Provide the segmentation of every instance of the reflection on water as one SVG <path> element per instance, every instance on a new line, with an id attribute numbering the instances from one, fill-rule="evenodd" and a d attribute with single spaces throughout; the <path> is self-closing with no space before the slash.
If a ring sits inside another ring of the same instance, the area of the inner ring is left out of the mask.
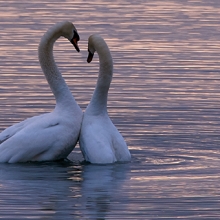
<path id="1" fill-rule="evenodd" d="M 76 219 L 84 219 L 91 218 L 103 219 L 116 209 L 118 209 L 118 203 L 122 198 L 118 201 L 114 201 L 114 197 L 119 195 L 127 178 L 127 174 L 130 169 L 129 165 L 120 164 L 104 166 L 96 166 L 92 165 L 84 166 L 74 166 L 70 163 L 29 163 L 31 164 L 13 165 L 15 164 L 9 165 L 2 164 L 0 176 L 1 178 L 0 184 L 1 200 L 0 204 L 1 212 L 1 217 L 13 218 L 14 214 L 9 211 L 12 210 L 17 210 L 18 214 L 17 217 L 21 218 L 36 217 L 41 216 L 44 220 L 44 217 L 49 217 L 53 219 L 59 219 L 63 218 L 68 219 L 72 216 Z"/>
<path id="2" fill-rule="evenodd" d="M 127 178 L 127 174 L 130 169 L 130 165 L 118 164 L 120 165 L 96 166 L 92 165 L 84 167 L 82 176 L 83 180 L 82 182 L 81 193 L 82 199 L 85 204 L 83 215 L 91 218 L 98 219 L 103 219 L 108 218 L 111 213 L 115 211 L 114 217 L 117 219 L 121 217 L 119 210 L 126 210 L 127 203 L 123 204 L 124 197 L 125 195 L 121 194 L 123 187 L 129 179 Z M 120 207 L 117 206 L 121 203 Z M 115 199 L 117 196 L 117 200 Z M 79 203 L 82 205 L 83 203 Z"/>
<path id="3" fill-rule="evenodd" d="M 65 217 L 65 210 L 70 210 L 72 206 L 71 202 L 67 200 L 71 191 L 70 192 L 71 181 L 67 179 L 71 176 L 67 174 L 68 167 L 56 164 L 50 164 L 51 166 L 44 164 L 26 164 L 24 165 L 1 165 L 1 185 L 0 189 L 1 193 L 1 203 L 0 201 L 1 212 L 0 216 L 9 219 L 14 219 L 16 213 L 16 219 L 22 219 L 31 217 L 44 219 L 48 217 L 56 217 L 53 219 L 59 219 L 63 214 Z"/>
<path id="4" fill-rule="evenodd" d="M 86 64 L 87 50 L 87 40 L 90 34 L 99 33 L 105 38 L 111 50 L 114 61 L 114 76 L 109 93 L 108 107 L 110 116 L 125 138 L 132 153 L 132 162 L 128 164 L 119 164 L 108 166 L 81 165 L 78 160 L 74 163 L 61 163 L 12 165 L 0 164 L 0 218 L 13 219 L 15 215 L 19 218 L 52 219 L 87 219 L 178 219 L 217 219 L 220 212 L 219 172 L 220 144 L 219 134 L 220 120 L 219 54 L 220 40 L 219 34 L 220 2 L 216 0 L 163 1 L 159 0 L 141 1 L 122 0 L 113 2 L 108 0 L 82 1 L 73 2 L 69 0 L 60 2 L 49 0 L 45 2 L 23 0 L 18 3 L 13 1 L 0 1 L 0 66 L 1 70 L 0 85 L 0 130 L 28 117 L 53 110 L 55 102 L 38 63 L 37 49 L 40 38 L 49 26 L 58 21 L 71 20 L 76 26 L 81 38 L 79 45 L 82 53 L 77 54 L 70 44 L 61 38 L 54 47 L 56 61 L 74 96 L 82 108 L 85 109 L 91 97 L 97 79 L 98 65 L 97 54 L 91 64 Z M 79 153 L 78 146 L 75 151 Z"/>

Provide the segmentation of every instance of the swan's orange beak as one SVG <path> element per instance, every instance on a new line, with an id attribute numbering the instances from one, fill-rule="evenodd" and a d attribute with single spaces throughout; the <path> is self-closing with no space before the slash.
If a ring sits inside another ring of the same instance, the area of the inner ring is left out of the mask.
<path id="1" fill-rule="evenodd" d="M 89 54 L 88 55 L 87 62 L 90 63 L 92 61 L 94 54 L 92 53 L 88 50 Z"/>
<path id="2" fill-rule="evenodd" d="M 74 32 L 74 35 L 72 39 L 71 38 L 71 42 L 77 51 L 78 52 L 80 52 L 80 50 L 78 46 L 78 42 L 80 39 L 78 34 L 75 30 Z"/>

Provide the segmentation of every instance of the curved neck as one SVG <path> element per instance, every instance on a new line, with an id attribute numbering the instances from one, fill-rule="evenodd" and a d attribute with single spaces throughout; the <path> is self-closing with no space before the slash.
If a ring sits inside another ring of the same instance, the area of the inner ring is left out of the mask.
<path id="1" fill-rule="evenodd" d="M 108 93 L 113 73 L 113 62 L 111 54 L 109 49 L 107 45 L 104 41 L 104 40 L 94 45 L 99 57 L 99 73 L 97 82 L 96 87 L 89 105 L 87 108 L 87 111 L 91 111 L 94 114 L 99 114 L 106 113 L 107 111 L 107 103 Z"/>
<path id="2" fill-rule="evenodd" d="M 75 101 L 71 93 L 60 72 L 59 71 L 57 66 L 54 60 L 53 53 L 53 46 L 55 42 L 58 38 L 62 36 L 62 27 L 58 26 L 55 25 L 44 34 L 46 35 L 43 36 L 39 45 L 38 52 L 39 60 L 41 67 L 53 93 L 55 97 L 57 105 L 63 105 L 63 104 L 67 105 L 67 103 L 73 103 L 73 99 Z"/>

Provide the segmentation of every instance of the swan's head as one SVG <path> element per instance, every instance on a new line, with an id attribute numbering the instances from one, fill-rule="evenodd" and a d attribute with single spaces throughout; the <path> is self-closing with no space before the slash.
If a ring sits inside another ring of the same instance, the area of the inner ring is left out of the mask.
<path id="1" fill-rule="evenodd" d="M 99 44 L 101 46 L 102 43 L 105 43 L 103 38 L 97 34 L 94 34 L 90 36 L 88 40 L 88 55 L 87 62 L 90 63 L 92 61 L 94 54 L 96 50 L 96 48 Z"/>
<path id="2" fill-rule="evenodd" d="M 78 42 L 80 39 L 80 38 L 75 27 L 72 23 L 67 21 L 68 22 L 64 22 L 62 26 L 62 28 L 63 36 L 69 40 L 73 45 L 78 52 L 80 51 L 79 47 L 78 46 Z"/>

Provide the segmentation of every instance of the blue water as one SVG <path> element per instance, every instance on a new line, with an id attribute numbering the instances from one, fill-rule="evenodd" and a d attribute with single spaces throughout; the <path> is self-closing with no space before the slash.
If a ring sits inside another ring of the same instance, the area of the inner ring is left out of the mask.
<path id="1" fill-rule="evenodd" d="M 219 173 L 220 157 L 220 74 L 219 54 L 220 42 L 220 0 L 182 0 L 116 1 L 102 0 L 86 1 L 39 1 L 12 1 L 0 1 L 0 131 L 7 127 L 28 117 L 51 111 L 54 107 L 55 101 L 38 63 L 37 49 L 41 36 L 50 26 L 59 21 L 70 20 L 75 24 L 81 39 L 79 45 L 82 53 L 78 54 L 63 38 L 56 43 L 54 53 L 57 64 L 74 96 L 84 111 L 92 95 L 96 82 L 98 70 L 97 54 L 91 64 L 86 64 L 87 52 L 87 39 L 91 34 L 98 33 L 103 36 L 110 48 L 114 62 L 114 75 L 109 93 L 108 104 L 109 115 L 126 140 L 132 155 L 131 163 L 100 166 L 84 164 L 78 145 L 69 157 L 70 162 L 48 163 L 0 164 L 0 219 L 134 219 L 219 219 L 220 211 L 220 177 Z"/>

